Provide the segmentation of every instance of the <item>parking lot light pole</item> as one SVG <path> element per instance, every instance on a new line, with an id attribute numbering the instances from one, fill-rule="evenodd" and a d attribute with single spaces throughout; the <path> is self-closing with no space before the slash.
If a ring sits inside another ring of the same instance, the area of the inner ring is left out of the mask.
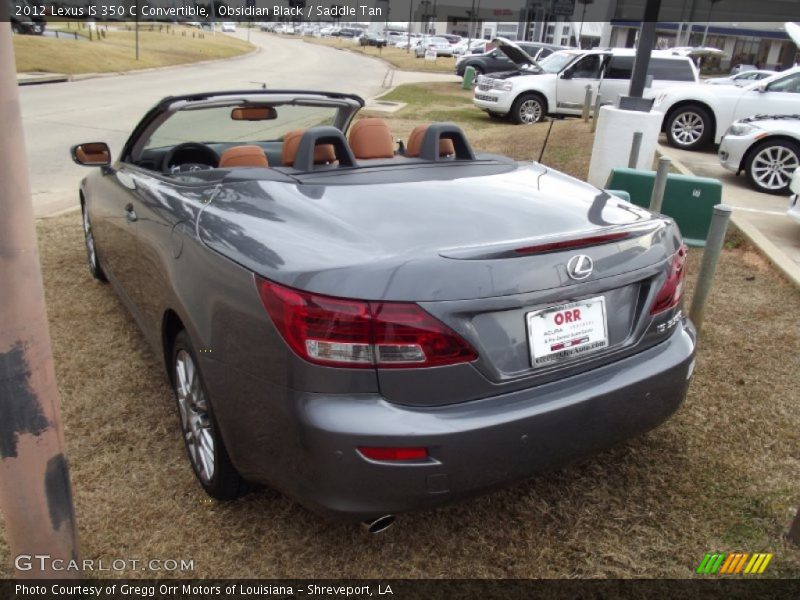
<path id="1" fill-rule="evenodd" d="M 16 576 L 22 578 L 80 577 L 76 570 L 54 570 L 52 559 L 64 560 L 64 565 L 77 556 L 73 505 L 60 416 L 60 403 L 55 377 L 33 213 L 23 132 L 7 2 L 0 2 L 0 120 L 4 130 L 0 140 L 0 254 L 0 271 L 3 280 L 0 286 L 0 511 L 5 519 L 6 535 Z M 51 559 L 43 563 L 23 557 L 47 554 Z"/>

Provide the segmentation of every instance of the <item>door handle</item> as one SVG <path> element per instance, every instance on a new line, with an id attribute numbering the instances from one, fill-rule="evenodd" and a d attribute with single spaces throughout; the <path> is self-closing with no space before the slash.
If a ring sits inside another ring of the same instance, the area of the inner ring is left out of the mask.
<path id="1" fill-rule="evenodd" d="M 138 218 L 132 204 L 128 203 L 125 208 L 126 219 L 130 222 L 135 222 Z"/>

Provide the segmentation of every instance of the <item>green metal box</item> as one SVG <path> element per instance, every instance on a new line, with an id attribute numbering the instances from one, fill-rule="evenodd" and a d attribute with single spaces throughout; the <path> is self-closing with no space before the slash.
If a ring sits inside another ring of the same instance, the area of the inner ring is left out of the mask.
<path id="1" fill-rule="evenodd" d="M 714 206 L 722 202 L 722 183 L 715 179 L 689 176 L 669 173 L 667 181 L 661 212 L 673 218 L 678 225 L 686 243 L 692 246 L 705 246 Z M 655 171 L 645 171 L 627 168 L 613 169 L 606 188 L 617 190 L 623 190 L 629 193 L 632 203 L 645 208 L 649 207 L 655 175 Z"/>

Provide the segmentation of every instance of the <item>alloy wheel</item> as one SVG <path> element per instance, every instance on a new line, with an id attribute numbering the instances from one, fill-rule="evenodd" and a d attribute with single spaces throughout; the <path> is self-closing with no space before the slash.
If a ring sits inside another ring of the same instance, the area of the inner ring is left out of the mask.
<path id="1" fill-rule="evenodd" d="M 190 459 L 200 479 L 205 483 L 209 483 L 214 476 L 215 464 L 215 443 L 207 401 L 200 381 L 198 369 L 189 353 L 181 349 L 176 356 L 175 363 L 175 382 L 182 429 Z"/>
<path id="2" fill-rule="evenodd" d="M 674 119 L 671 126 L 672 137 L 678 144 L 687 146 L 698 142 L 702 137 L 705 130 L 705 124 L 701 116 L 694 112 L 683 112 Z"/>
<path id="3" fill-rule="evenodd" d="M 540 121 L 542 117 L 542 107 L 540 102 L 534 99 L 528 99 L 521 103 L 519 110 L 519 117 L 521 122 L 525 124 L 532 124 Z"/>
<path id="4" fill-rule="evenodd" d="M 790 149 L 783 146 L 767 146 L 761 150 L 754 156 L 751 167 L 752 177 L 759 186 L 769 190 L 779 190 L 784 188 L 788 185 L 793 173 L 800 165 L 800 158 Z"/>

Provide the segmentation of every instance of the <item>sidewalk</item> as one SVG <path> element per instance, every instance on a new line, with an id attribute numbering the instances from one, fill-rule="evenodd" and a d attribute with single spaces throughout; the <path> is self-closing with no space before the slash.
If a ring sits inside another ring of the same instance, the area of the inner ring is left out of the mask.
<path id="1" fill-rule="evenodd" d="M 699 153 L 688 153 L 659 143 L 657 151 L 671 160 L 673 165 L 683 174 L 695 176 L 695 172 L 685 165 L 690 160 L 704 171 L 696 175 L 719 178 L 723 185 L 723 202 L 734 208 L 731 221 L 766 257 L 791 282 L 800 289 L 800 226 L 785 214 L 788 207 L 789 197 L 770 197 L 750 189 L 740 175 L 741 183 L 731 180 L 733 176 L 723 169 L 716 161 L 716 157 Z"/>

